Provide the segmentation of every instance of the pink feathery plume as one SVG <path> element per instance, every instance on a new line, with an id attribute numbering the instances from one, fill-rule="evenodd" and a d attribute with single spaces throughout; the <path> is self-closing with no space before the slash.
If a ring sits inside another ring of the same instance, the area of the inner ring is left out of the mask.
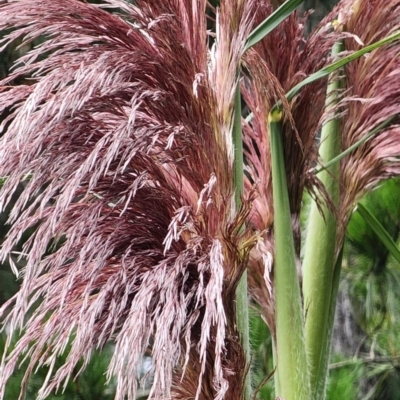
<path id="1" fill-rule="evenodd" d="M 346 96 L 343 100 L 343 106 L 345 113 L 342 124 L 342 150 L 345 150 L 367 135 L 371 131 L 389 118 L 397 115 L 400 105 L 400 93 L 398 57 L 400 47 L 400 43 L 397 41 L 384 46 L 354 61 L 345 68 L 344 83 L 346 90 Z M 344 228 L 357 201 L 369 190 L 385 179 L 399 175 L 400 171 L 400 135 L 399 118 L 395 117 L 391 124 L 345 157 L 341 164 L 341 181 L 340 214 Z M 343 19 L 345 28 L 359 40 L 348 38 L 345 43 L 347 51 L 359 50 L 361 41 L 366 46 L 400 30 L 400 23 L 398 16 L 400 8 L 400 0 L 394 0 L 384 2 L 379 0 L 367 1 L 359 0 L 355 2 L 343 2 Z M 343 227 L 338 241 L 343 240 L 344 230 Z"/>
<path id="2" fill-rule="evenodd" d="M 0 30 L 13 29 L 2 41 L 5 46 L 22 35 L 25 43 L 40 37 L 47 39 L 23 57 L 10 77 L 0 83 L 0 110 L 13 106 L 0 147 L 0 176 L 8 177 L 0 193 L 0 206 L 6 206 L 22 178 L 27 186 L 11 210 L 9 222 L 13 224 L 0 252 L 2 260 L 8 256 L 27 228 L 37 227 L 23 248 L 28 258 L 21 289 L 11 301 L 0 309 L 3 314 L 13 305 L 6 319 L 12 333 L 21 326 L 25 331 L 13 350 L 4 356 L 0 379 L 0 397 L 22 354 L 29 359 L 23 385 L 37 366 L 49 364 L 49 375 L 39 393 L 40 400 L 70 378 L 79 360 L 88 361 L 92 350 L 112 340 L 116 348 L 107 374 L 117 377 L 116 399 L 135 399 L 138 367 L 151 339 L 154 380 L 150 398 L 239 399 L 246 369 L 245 360 L 236 329 L 233 301 L 236 285 L 246 265 L 251 244 L 248 231 L 239 230 L 249 212 L 249 199 L 245 197 L 242 210 L 234 211 L 232 123 L 237 68 L 251 24 L 252 2 L 224 1 L 217 13 L 217 34 L 214 46 L 209 50 L 205 19 L 206 1 L 135 1 L 135 6 L 122 0 L 107 0 L 100 7 L 75 0 L 16 0 L 0 6 Z M 11 87 L 7 84 L 19 76 L 31 76 L 31 85 Z M 56 357 L 65 351 L 68 343 L 70 347 L 65 364 L 56 369 Z M 58 249 L 46 256 L 49 244 L 59 242 Z M 107 12 L 106 8 L 119 8 L 119 14 Z"/>

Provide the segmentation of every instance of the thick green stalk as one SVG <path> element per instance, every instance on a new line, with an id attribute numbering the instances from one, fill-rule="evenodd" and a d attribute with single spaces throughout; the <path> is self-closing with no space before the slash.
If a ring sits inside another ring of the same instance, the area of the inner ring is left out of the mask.
<path id="1" fill-rule="evenodd" d="M 303 320 L 300 291 L 296 268 L 296 260 L 293 237 L 290 208 L 288 195 L 281 128 L 282 111 L 275 109 L 269 116 L 273 189 L 274 223 L 275 250 L 274 269 L 274 275 L 276 314 L 276 371 L 278 375 L 276 379 L 279 385 L 275 394 L 285 400 L 310 400 L 310 389 L 304 340 L 303 329 Z"/>
<path id="2" fill-rule="evenodd" d="M 310 376 L 311 388 L 314 400 L 322 400 L 325 394 L 326 372 L 329 359 L 329 345 L 326 341 L 330 340 L 329 312 L 331 305 L 334 273 L 336 244 L 337 220 L 335 216 L 321 197 L 318 197 L 320 210 L 315 201 L 311 202 L 307 231 L 306 244 L 303 263 L 303 288 L 304 308 L 306 317 L 305 324 L 305 337 Z M 324 165 L 340 153 L 340 124 L 338 118 L 334 118 L 323 126 L 321 134 L 320 156 Z M 319 177 L 332 201 L 334 206 L 338 205 L 339 193 L 339 187 L 338 182 L 340 169 L 340 164 L 336 163 L 320 173 Z M 328 86 L 327 93 L 326 107 L 328 111 L 337 104 L 340 82 L 336 80 Z M 334 45 L 333 54 L 341 52 L 341 43 Z"/>
<path id="3" fill-rule="evenodd" d="M 242 136 L 241 113 L 241 103 L 240 86 L 238 82 L 235 97 L 234 123 L 233 130 L 234 156 L 234 168 L 235 202 L 238 211 L 241 205 L 241 197 L 243 193 L 243 147 Z M 246 358 L 247 364 L 250 365 L 250 351 L 249 328 L 248 296 L 247 279 L 247 269 L 243 273 L 238 285 L 236 292 L 236 312 L 237 326 Z M 245 400 L 249 400 L 251 395 L 251 389 L 250 368 L 246 375 L 243 398 Z"/>

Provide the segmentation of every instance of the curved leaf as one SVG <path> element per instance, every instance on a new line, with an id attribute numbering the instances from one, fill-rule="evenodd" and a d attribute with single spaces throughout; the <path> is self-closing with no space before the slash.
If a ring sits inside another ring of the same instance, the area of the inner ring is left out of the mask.
<path id="1" fill-rule="evenodd" d="M 362 216 L 365 221 L 375 233 L 379 238 L 390 253 L 400 264 L 400 251 L 396 244 L 390 235 L 382 225 L 371 212 L 370 210 L 361 203 L 357 204 L 357 212 Z"/>
<path id="2" fill-rule="evenodd" d="M 244 50 L 248 50 L 260 41 L 266 36 L 274 29 L 283 21 L 298 7 L 302 4 L 304 0 L 289 0 L 284 3 L 275 11 L 259 25 L 251 32 L 247 40 L 247 43 Z"/>

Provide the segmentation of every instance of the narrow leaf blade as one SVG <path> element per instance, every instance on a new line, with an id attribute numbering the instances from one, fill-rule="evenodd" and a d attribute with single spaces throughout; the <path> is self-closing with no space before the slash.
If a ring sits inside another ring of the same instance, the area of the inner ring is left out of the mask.
<path id="1" fill-rule="evenodd" d="M 366 46 L 359 50 L 347 56 L 343 57 L 329 65 L 316 72 L 312 74 L 292 88 L 286 95 L 286 97 L 289 101 L 295 97 L 300 91 L 306 85 L 316 81 L 329 75 L 335 71 L 360 57 L 396 40 L 400 39 L 400 32 L 397 32 L 385 38 L 370 45 Z M 276 104 L 279 108 L 280 103 Z"/>
<path id="2" fill-rule="evenodd" d="M 384 245 L 392 256 L 400 263 L 400 251 L 396 244 L 390 235 L 382 225 L 371 212 L 370 210 L 361 203 L 357 204 L 357 211 L 362 217 L 379 238 Z"/>
<path id="3" fill-rule="evenodd" d="M 289 0 L 284 3 L 275 11 L 259 25 L 251 32 L 247 40 L 245 50 L 248 50 L 260 41 L 266 36 L 274 29 L 283 21 L 298 7 L 302 4 L 304 0 Z"/>
<path id="4" fill-rule="evenodd" d="M 383 129 L 390 125 L 390 123 L 400 114 L 394 114 L 378 125 L 372 130 L 366 134 L 366 135 L 344 151 L 334 158 L 325 164 L 315 171 L 315 174 L 318 174 L 323 171 L 327 169 L 336 163 L 356 149 L 370 138 L 374 136 L 378 133 Z"/>

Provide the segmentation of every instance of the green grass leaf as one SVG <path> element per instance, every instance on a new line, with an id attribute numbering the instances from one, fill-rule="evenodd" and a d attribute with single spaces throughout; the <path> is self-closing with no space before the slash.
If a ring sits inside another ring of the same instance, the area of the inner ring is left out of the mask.
<path id="1" fill-rule="evenodd" d="M 398 112 L 388 118 L 384 121 L 378 125 L 372 130 L 366 134 L 366 135 L 351 146 L 334 158 L 325 164 L 315 171 L 315 174 L 319 174 L 322 171 L 327 169 L 346 156 L 356 149 L 370 138 L 374 136 L 386 127 L 390 125 L 390 123 L 398 116 Z"/>
<path id="2" fill-rule="evenodd" d="M 366 46 L 359 50 L 339 59 L 331 64 L 312 74 L 292 88 L 286 95 L 286 97 L 289 101 L 295 97 L 300 91 L 303 87 L 324 77 L 328 76 L 340 68 L 370 52 L 394 41 L 400 39 L 400 32 L 397 32 L 385 38 L 370 45 Z M 278 102 L 275 106 L 275 108 L 280 108 L 282 102 Z"/>
<path id="3" fill-rule="evenodd" d="M 362 217 L 379 238 L 384 245 L 393 257 L 400 263 L 400 251 L 396 244 L 390 235 L 382 225 L 371 212 L 370 210 L 361 203 L 357 204 L 357 211 Z"/>
<path id="4" fill-rule="evenodd" d="M 284 3 L 275 11 L 259 25 L 251 32 L 247 40 L 245 50 L 248 50 L 260 41 L 266 36 L 274 29 L 283 21 L 298 7 L 302 4 L 304 0 L 289 0 Z"/>

